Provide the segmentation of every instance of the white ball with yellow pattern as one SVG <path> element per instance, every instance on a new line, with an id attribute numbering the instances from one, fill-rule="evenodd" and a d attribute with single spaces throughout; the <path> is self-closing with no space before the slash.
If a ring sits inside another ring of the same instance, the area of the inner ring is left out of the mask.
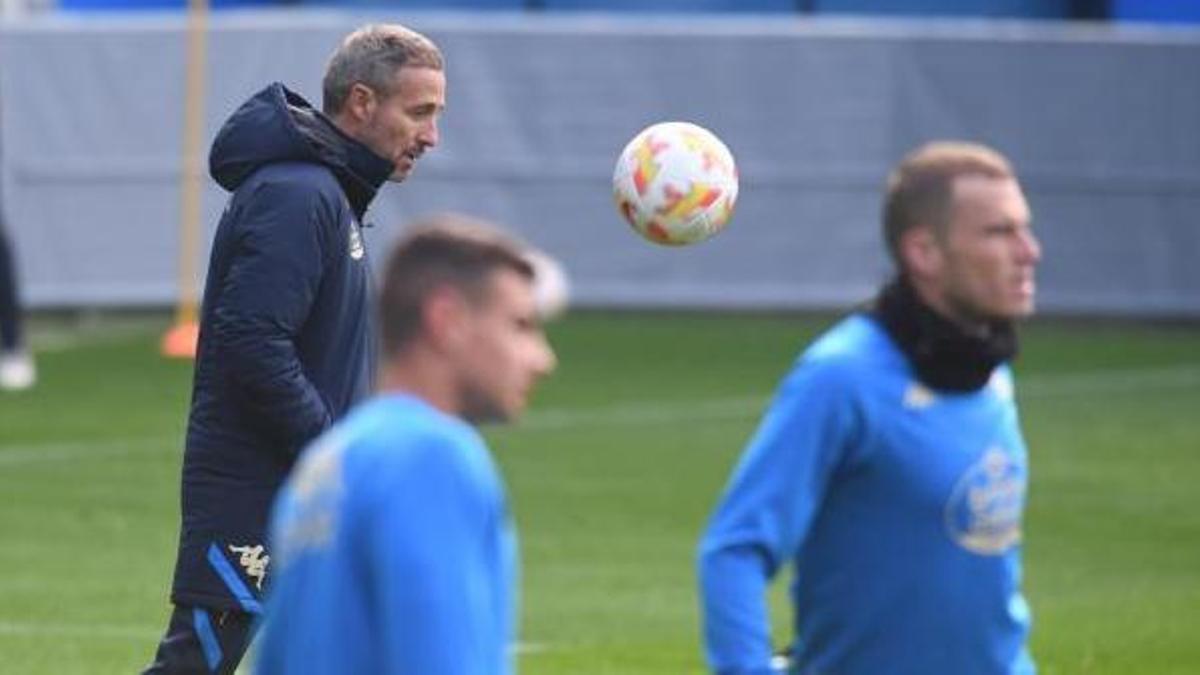
<path id="1" fill-rule="evenodd" d="M 671 246 L 681 246 L 706 240 L 724 229 L 733 213 L 738 194 L 738 175 L 734 158 L 724 143 L 710 131 L 693 123 L 675 121 L 655 124 L 639 132 L 621 153 L 614 170 L 613 183 L 614 196 L 619 212 L 637 232 L 651 242 Z"/>

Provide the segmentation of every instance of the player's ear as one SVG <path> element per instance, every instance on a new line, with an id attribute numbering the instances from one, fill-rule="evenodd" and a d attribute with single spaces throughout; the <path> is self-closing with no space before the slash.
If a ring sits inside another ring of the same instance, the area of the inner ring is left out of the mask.
<path id="1" fill-rule="evenodd" d="M 906 268 L 910 273 L 920 277 L 926 277 L 935 276 L 939 271 L 943 263 L 943 252 L 933 226 L 917 226 L 909 229 L 900 236 L 899 249 L 901 258 L 905 263 Z"/>
<path id="2" fill-rule="evenodd" d="M 435 347 L 440 350 L 451 350 L 460 349 L 467 337 L 466 322 L 469 312 L 462 294 L 450 285 L 443 285 L 432 290 L 428 295 L 423 305 L 422 314 L 425 332 Z"/>

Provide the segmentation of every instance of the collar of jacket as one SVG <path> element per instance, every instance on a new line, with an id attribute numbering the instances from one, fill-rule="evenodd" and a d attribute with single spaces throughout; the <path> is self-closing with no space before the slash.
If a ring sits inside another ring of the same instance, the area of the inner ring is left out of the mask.
<path id="1" fill-rule="evenodd" d="M 344 176 L 341 170 L 335 169 L 339 182 L 344 190 L 358 220 L 361 221 L 368 207 L 379 189 L 388 179 L 396 167 L 392 162 L 379 156 L 362 143 L 348 136 L 334 125 L 332 121 L 328 121 L 330 128 L 343 138 L 347 145 L 347 162 Z"/>
<path id="2" fill-rule="evenodd" d="M 909 360 L 921 381 L 935 389 L 963 392 L 976 391 L 986 385 L 997 366 L 1015 357 L 1018 351 L 1018 341 L 1014 323 L 1010 321 L 992 321 L 983 336 L 969 334 L 922 302 L 904 278 L 898 278 L 881 288 L 870 312 L 883 326 Z"/>
<path id="3" fill-rule="evenodd" d="M 364 144 L 345 133 L 324 113 L 306 104 L 296 105 L 292 97 L 304 100 L 284 88 L 289 103 L 288 109 L 297 128 L 334 172 L 356 216 L 360 221 L 378 190 L 394 171 L 394 165 L 391 161 L 381 157 Z"/>

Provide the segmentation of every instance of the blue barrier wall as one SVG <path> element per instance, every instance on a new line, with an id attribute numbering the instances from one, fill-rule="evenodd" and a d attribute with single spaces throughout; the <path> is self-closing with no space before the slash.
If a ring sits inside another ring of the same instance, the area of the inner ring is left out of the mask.
<path id="1" fill-rule="evenodd" d="M 1111 0 L 1112 5 L 1111 12 L 1113 19 L 1127 21 L 1142 21 L 1185 24 L 1190 23 L 1200 23 L 1200 2 L 1193 0 Z"/>
<path id="2" fill-rule="evenodd" d="M 1071 16 L 1072 0 L 811 0 L 811 10 L 818 13 L 845 13 L 879 15 L 927 16 L 936 17 L 1038 18 L 1058 19 Z"/>

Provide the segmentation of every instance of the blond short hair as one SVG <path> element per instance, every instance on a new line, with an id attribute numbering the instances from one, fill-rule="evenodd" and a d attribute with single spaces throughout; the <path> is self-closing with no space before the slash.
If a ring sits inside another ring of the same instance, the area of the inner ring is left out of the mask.
<path id="1" fill-rule="evenodd" d="M 919 147 L 906 155 L 890 174 L 887 180 L 883 212 L 883 235 L 891 258 L 898 266 L 903 267 L 899 252 L 899 242 L 906 232 L 920 225 L 928 225 L 940 230 L 948 224 L 954 179 L 962 176 L 975 175 L 998 179 L 1016 178 L 1012 166 L 1000 152 L 982 144 L 958 141 L 935 141 Z"/>

